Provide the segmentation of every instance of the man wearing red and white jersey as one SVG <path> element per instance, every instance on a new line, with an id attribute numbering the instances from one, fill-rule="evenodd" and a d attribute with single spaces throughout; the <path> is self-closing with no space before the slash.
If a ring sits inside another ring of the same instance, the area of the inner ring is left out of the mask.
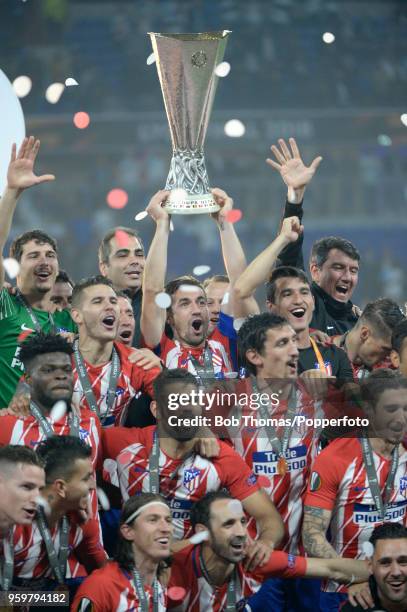
<path id="1" fill-rule="evenodd" d="M 72 297 L 72 316 L 78 327 L 79 339 L 74 345 L 73 365 L 75 382 L 73 397 L 73 405 L 81 409 L 87 408 L 98 414 L 103 427 L 107 427 L 120 424 L 125 420 L 127 407 L 133 397 L 142 391 L 152 395 L 152 382 L 160 371 L 159 367 L 151 367 L 151 361 L 142 350 L 130 348 L 114 341 L 117 335 L 119 320 L 119 310 L 118 299 L 110 281 L 103 276 L 95 276 L 83 280 L 75 286 Z M 156 366 L 160 361 L 148 351 Z"/>
<path id="2" fill-rule="evenodd" d="M 170 579 L 168 584 L 169 608 L 182 612 L 221 612 L 226 609 L 245 609 L 246 599 L 258 590 L 264 580 L 272 576 L 280 576 L 285 578 L 334 576 L 339 580 L 348 581 L 354 573 L 354 579 L 360 580 L 368 576 L 367 566 L 362 562 L 349 563 L 342 560 L 334 560 L 324 561 L 296 556 L 280 551 L 273 551 L 262 566 L 251 569 L 242 563 L 247 559 L 248 545 L 248 538 L 245 514 L 241 503 L 223 491 L 208 494 L 194 505 L 191 514 L 191 518 L 196 534 L 191 539 L 192 543 L 198 538 L 202 545 L 190 545 L 180 551 L 173 556 Z M 186 591 L 182 603 L 171 601 L 171 593 L 174 586 Z"/>
<path id="3" fill-rule="evenodd" d="M 58 585 L 66 584 L 71 588 L 78 584 L 78 580 L 74 580 L 85 576 L 94 569 L 103 566 L 108 559 L 99 539 L 99 527 L 96 520 L 90 518 L 85 522 L 79 512 L 86 512 L 90 493 L 95 489 L 90 447 L 74 436 L 53 436 L 40 443 L 37 453 L 44 463 L 46 485 L 41 494 L 42 500 L 32 525 L 17 526 L 14 531 L 14 583 L 16 587 L 24 585 L 32 590 L 49 590 Z"/>
<path id="4" fill-rule="evenodd" d="M 368 541 L 374 527 L 386 521 L 407 524 L 407 449 L 402 441 L 407 431 L 407 381 L 393 370 L 383 369 L 372 373 L 361 386 L 362 397 L 366 404 L 366 417 L 371 421 L 365 437 L 349 439 L 337 439 L 321 452 L 314 462 L 305 501 L 305 509 L 303 529 L 303 542 L 308 554 L 324 558 L 334 558 L 340 556 L 348 558 L 360 558 L 367 554 L 364 545 Z M 321 595 L 321 610 L 335 610 L 346 599 L 345 588 L 329 581 Z M 325 536 L 329 527 L 330 541 Z"/>
<path id="5" fill-rule="evenodd" d="M 147 256 L 144 274 L 143 299 L 141 323 L 142 336 L 146 345 L 158 353 L 168 368 L 184 368 L 202 378 L 221 377 L 232 370 L 233 361 L 229 353 L 230 347 L 229 339 L 216 328 L 208 335 L 209 321 L 209 314 L 204 287 L 194 277 L 184 276 L 171 281 L 165 285 L 170 217 L 164 207 L 169 191 L 158 191 L 150 201 L 147 210 L 156 223 L 156 231 Z M 219 228 L 225 264 L 231 285 L 243 270 L 246 264 L 244 254 L 232 224 L 226 218 L 233 205 L 232 201 L 223 190 L 213 189 L 212 193 L 221 210 L 213 216 Z M 164 291 L 171 297 L 171 304 L 159 306 L 161 295 Z M 166 332 L 166 322 L 170 326 L 172 334 L 171 338 Z"/>
<path id="6" fill-rule="evenodd" d="M 254 555 L 262 560 L 284 535 L 282 521 L 269 499 L 258 487 L 255 476 L 238 454 L 225 443 L 220 442 L 219 456 L 208 460 L 194 451 L 203 429 L 198 423 L 202 407 L 193 404 L 187 405 L 192 394 L 198 388 L 194 376 L 183 369 L 163 371 L 154 382 L 155 400 L 152 404 L 157 420 L 157 426 L 140 429 L 134 428 L 115 428 L 103 431 L 103 456 L 116 459 L 121 490 L 124 498 L 143 491 L 160 492 L 168 501 L 172 511 L 174 526 L 174 537 L 181 540 L 190 534 L 190 509 L 193 503 L 208 492 L 226 488 L 236 497 L 242 501 L 244 509 L 257 521 L 260 535 Z M 188 399 L 172 411 L 172 402 L 181 394 Z M 193 422 L 192 417 L 199 417 Z"/>
<path id="7" fill-rule="evenodd" d="M 71 611 L 82 612 L 144 611 L 143 600 L 145 598 L 149 612 L 163 612 L 167 609 L 165 589 L 159 581 L 163 572 L 162 562 L 169 557 L 172 531 L 171 512 L 163 497 L 148 493 L 142 493 L 129 499 L 124 505 L 120 521 L 117 550 L 114 559 L 102 568 L 93 572 L 81 585 L 72 604 Z"/>

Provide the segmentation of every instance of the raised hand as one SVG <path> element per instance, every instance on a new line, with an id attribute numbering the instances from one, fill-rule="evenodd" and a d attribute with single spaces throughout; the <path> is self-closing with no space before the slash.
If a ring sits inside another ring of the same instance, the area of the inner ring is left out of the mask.
<path id="1" fill-rule="evenodd" d="M 276 145 L 271 145 L 271 150 L 276 158 L 277 162 L 269 158 L 266 161 L 270 166 L 279 172 L 284 182 L 288 188 L 297 189 L 303 189 L 308 185 L 315 173 L 323 157 L 316 157 L 308 167 L 304 163 L 301 158 L 298 147 L 294 138 L 289 138 L 290 150 L 283 139 L 279 139 L 280 150 Z"/>
<path id="2" fill-rule="evenodd" d="M 233 199 L 229 197 L 226 192 L 219 188 L 212 188 L 211 191 L 214 197 L 215 202 L 220 206 L 220 210 L 216 213 L 211 214 L 212 218 L 221 226 L 223 225 L 224 221 L 226 221 L 228 212 L 232 210 L 233 206 Z"/>
<path id="3" fill-rule="evenodd" d="M 40 142 L 32 136 L 24 139 L 18 152 L 16 150 L 16 143 L 12 145 L 11 157 L 7 175 L 7 185 L 9 189 L 15 189 L 20 193 L 31 186 L 54 180 L 56 176 L 49 174 L 38 176 L 34 174 L 34 165 L 40 146 Z"/>
<path id="4" fill-rule="evenodd" d="M 280 231 L 280 236 L 284 237 L 288 242 L 295 242 L 303 231 L 303 225 L 300 224 L 299 218 L 294 216 L 295 217 L 289 217 L 284 219 Z"/>
<path id="5" fill-rule="evenodd" d="M 169 221 L 169 215 L 167 211 L 163 207 L 167 199 L 170 194 L 170 192 L 166 190 L 159 190 L 151 198 L 146 210 L 151 217 L 157 222 L 161 220 L 165 220 Z"/>

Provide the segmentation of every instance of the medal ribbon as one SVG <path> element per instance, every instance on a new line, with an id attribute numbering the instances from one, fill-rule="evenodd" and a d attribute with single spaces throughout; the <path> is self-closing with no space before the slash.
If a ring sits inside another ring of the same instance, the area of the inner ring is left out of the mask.
<path id="1" fill-rule="evenodd" d="M 26 310 L 33 324 L 35 331 L 38 333 L 42 331 L 42 328 L 36 316 L 31 307 L 26 300 L 19 290 L 16 291 L 16 296 L 20 303 Z M 48 311 L 48 319 L 51 326 L 51 332 L 56 334 L 56 327 L 54 319 L 51 313 Z"/>
<path id="2" fill-rule="evenodd" d="M 115 401 L 117 382 L 120 372 L 120 360 L 115 347 L 113 347 L 111 363 L 111 369 L 107 394 L 106 407 L 106 414 L 102 417 L 93 392 L 82 356 L 79 350 L 78 341 L 75 341 L 74 346 L 74 359 L 79 379 L 86 399 L 90 408 L 98 417 L 102 424 L 109 415 Z"/>
<path id="3" fill-rule="evenodd" d="M 132 581 L 136 591 L 139 602 L 142 612 L 148 612 L 149 608 L 149 605 L 144 586 L 141 579 L 139 572 L 133 567 L 132 574 Z M 158 598 L 159 592 L 158 581 L 155 577 L 153 584 L 153 611 L 158 612 Z"/>
<path id="4" fill-rule="evenodd" d="M 371 443 L 366 434 L 360 440 L 362 447 L 364 463 L 366 470 L 370 491 L 375 503 L 376 508 L 381 516 L 381 520 L 384 521 L 385 516 L 394 482 L 396 473 L 398 467 L 399 453 L 398 446 L 395 447 L 392 453 L 392 461 L 385 485 L 384 496 L 382 497 L 374 461 L 374 458 Z"/>
<path id="5" fill-rule="evenodd" d="M 160 474 L 159 469 L 159 459 L 160 451 L 157 430 L 154 431 L 153 446 L 149 458 L 149 483 L 150 481 L 149 492 L 156 495 L 160 494 L 160 483 L 159 478 Z M 174 472 L 170 474 L 169 478 L 170 480 L 174 479 L 187 460 L 195 457 L 195 452 L 192 450 L 182 458 L 182 462 Z"/>
<path id="6" fill-rule="evenodd" d="M 30 412 L 37 422 L 44 436 L 48 438 L 55 434 L 54 430 L 51 424 L 44 416 L 41 412 L 37 405 L 32 401 L 30 403 Z M 80 420 L 78 415 L 73 411 L 71 411 L 68 418 L 69 426 L 69 434 L 75 437 L 79 438 Z"/>
<path id="7" fill-rule="evenodd" d="M 62 519 L 60 533 L 60 540 L 59 555 L 57 553 L 47 525 L 44 511 L 42 507 L 39 506 L 36 519 L 40 532 L 45 544 L 49 561 L 55 576 L 60 585 L 64 584 L 66 573 L 66 567 L 69 548 L 68 544 L 69 536 L 69 521 L 65 515 Z"/>
<path id="8" fill-rule="evenodd" d="M 320 371 L 324 372 L 326 375 L 327 373 L 324 360 L 315 340 L 311 337 L 310 336 L 310 341 L 316 357 L 317 359 Z"/>
<path id="9" fill-rule="evenodd" d="M 203 352 L 203 358 L 204 364 L 202 365 L 193 355 L 189 355 L 189 358 L 194 367 L 196 371 L 196 376 L 202 381 L 209 379 L 214 379 L 215 375 L 212 357 L 212 352 L 208 345 L 206 345 Z"/>
<path id="10" fill-rule="evenodd" d="M 227 592 L 226 605 L 223 609 L 229 612 L 236 610 L 236 569 L 234 569 L 233 573 L 230 578 L 228 583 Z M 209 574 L 205 565 L 202 552 L 202 548 L 200 548 L 199 557 L 200 566 L 202 574 L 209 585 L 214 586 L 210 579 Z"/>
<path id="11" fill-rule="evenodd" d="M 4 561 L 0 565 L 0 583 L 2 590 L 7 591 L 9 590 L 12 584 L 14 569 L 14 556 L 13 533 L 12 529 L 9 534 L 7 539 L 5 539 L 3 543 L 4 555 Z"/>

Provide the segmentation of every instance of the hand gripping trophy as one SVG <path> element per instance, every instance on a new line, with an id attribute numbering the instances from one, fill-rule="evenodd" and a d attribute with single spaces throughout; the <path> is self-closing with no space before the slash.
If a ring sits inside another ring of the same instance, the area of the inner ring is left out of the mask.
<path id="1" fill-rule="evenodd" d="M 154 53 L 172 140 L 173 152 L 170 169 L 165 188 L 172 191 L 164 208 L 171 214 L 193 214 L 218 212 L 219 208 L 211 193 L 205 163 L 203 147 L 216 89 L 218 78 L 215 73 L 216 67 L 222 62 L 229 32 L 225 31 L 191 34 L 172 34 L 150 33 Z"/>

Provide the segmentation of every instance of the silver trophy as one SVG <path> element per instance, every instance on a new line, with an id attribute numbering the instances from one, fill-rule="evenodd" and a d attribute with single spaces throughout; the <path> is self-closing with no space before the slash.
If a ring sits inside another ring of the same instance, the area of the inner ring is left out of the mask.
<path id="1" fill-rule="evenodd" d="M 203 147 L 218 80 L 214 70 L 222 62 L 229 32 L 225 31 L 190 34 L 174 34 L 150 33 L 154 53 L 172 140 L 173 155 L 165 189 L 171 191 L 165 207 L 170 214 L 192 214 L 217 212 L 219 208 L 211 193 L 205 163 Z"/>

